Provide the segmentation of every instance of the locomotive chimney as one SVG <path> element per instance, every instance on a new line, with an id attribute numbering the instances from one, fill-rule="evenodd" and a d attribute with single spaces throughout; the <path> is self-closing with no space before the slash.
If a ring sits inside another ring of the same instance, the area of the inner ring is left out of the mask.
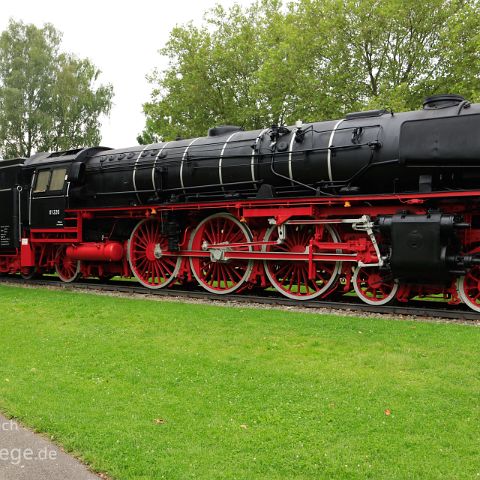
<path id="1" fill-rule="evenodd" d="M 465 99 L 463 96 L 456 94 L 438 94 L 426 98 L 423 103 L 423 109 L 425 110 L 438 109 L 456 106 L 465 101 Z"/>

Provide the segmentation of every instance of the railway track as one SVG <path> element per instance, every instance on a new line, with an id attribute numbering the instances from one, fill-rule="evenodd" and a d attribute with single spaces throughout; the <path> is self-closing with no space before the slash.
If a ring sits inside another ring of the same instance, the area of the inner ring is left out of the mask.
<path id="1" fill-rule="evenodd" d="M 159 296 L 172 299 L 181 298 L 225 303 L 263 305 L 281 307 L 293 307 L 305 309 L 327 309 L 362 314 L 375 314 L 416 317 L 447 320 L 459 322 L 474 322 L 480 324 L 480 314 L 473 312 L 463 305 L 453 306 L 438 302 L 425 300 L 410 301 L 407 307 L 400 304 L 379 306 L 364 304 L 351 297 L 345 296 L 336 301 L 325 301 L 319 300 L 298 302 L 298 301 L 276 296 L 267 292 L 262 292 L 262 294 L 218 295 L 213 298 L 211 293 L 201 290 L 182 290 L 176 287 L 154 290 L 148 290 L 133 281 L 111 281 L 103 283 L 93 279 L 71 283 L 65 283 L 55 278 L 26 280 L 13 276 L 0 277 L 0 283 L 61 288 L 68 290 L 86 290 L 148 296 Z"/>

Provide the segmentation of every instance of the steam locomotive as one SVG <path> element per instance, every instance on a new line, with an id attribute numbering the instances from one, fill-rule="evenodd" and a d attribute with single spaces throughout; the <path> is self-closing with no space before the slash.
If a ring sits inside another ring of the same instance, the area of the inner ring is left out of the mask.
<path id="1" fill-rule="evenodd" d="M 480 104 L 472 104 L 459 95 L 436 95 L 426 99 L 421 110 L 402 113 L 380 110 L 351 113 L 341 120 L 279 126 L 249 132 L 234 126 L 212 127 L 205 137 L 120 149 L 97 147 L 34 155 L 0 162 L 0 274 L 20 274 L 25 278 L 54 272 L 66 283 L 81 277 L 134 277 L 145 287 L 155 289 L 178 285 L 199 285 L 213 294 L 225 294 L 253 289 L 273 289 L 295 300 L 332 298 L 353 291 L 364 302 L 378 306 L 394 301 L 407 302 L 416 297 L 441 296 L 452 305 L 462 302 L 480 313 Z"/>

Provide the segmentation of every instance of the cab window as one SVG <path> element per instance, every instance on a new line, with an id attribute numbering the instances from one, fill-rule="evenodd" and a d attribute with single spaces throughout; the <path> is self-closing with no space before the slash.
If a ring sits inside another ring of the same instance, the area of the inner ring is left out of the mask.
<path id="1" fill-rule="evenodd" d="M 52 171 L 51 181 L 50 182 L 49 191 L 56 191 L 63 190 L 66 174 L 66 168 L 57 168 Z"/>
<path id="2" fill-rule="evenodd" d="M 43 170 L 38 172 L 38 173 L 34 190 L 34 193 L 46 192 L 49 183 L 50 177 L 50 170 Z"/>

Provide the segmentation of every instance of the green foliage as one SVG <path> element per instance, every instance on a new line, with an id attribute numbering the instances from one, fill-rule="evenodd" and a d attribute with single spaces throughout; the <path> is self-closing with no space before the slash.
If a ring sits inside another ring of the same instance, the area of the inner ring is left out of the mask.
<path id="1" fill-rule="evenodd" d="M 47 24 L 40 28 L 11 20 L 7 28 L 0 36 L 0 154 L 6 157 L 29 156 L 33 151 L 64 150 L 85 145 L 94 145 L 100 143 L 99 115 L 109 113 L 113 91 L 110 85 L 96 85 L 100 71 L 87 59 L 79 59 L 72 55 L 60 51 L 61 35 L 52 25 Z"/>
<path id="2" fill-rule="evenodd" d="M 155 71 L 149 78 L 154 87 L 151 101 L 144 105 L 147 126 L 139 138 L 147 142 L 160 136 L 166 139 L 204 135 L 209 127 L 220 124 L 237 124 L 247 128 L 260 128 L 275 123 L 292 123 L 299 118 L 307 122 L 344 116 L 347 112 L 365 108 L 390 107 L 397 111 L 418 108 L 424 97 L 435 93 L 456 92 L 476 102 L 480 97 L 480 10 L 477 0 L 298 0 L 284 6 L 280 0 L 261 0 L 245 10 L 236 5 L 226 12 L 221 6 L 208 13 L 203 26 L 187 25 L 176 27 L 171 33 L 169 42 L 160 52 L 169 58 L 169 67 L 164 71 Z"/>
<path id="3" fill-rule="evenodd" d="M 479 395 L 480 329 L 474 326 L 309 314 L 264 309 L 234 308 L 87 295 L 73 292 L 1 286 L 2 332 L 0 339 L 0 409 L 44 433 L 113 479 L 223 479 L 313 479 L 391 479 L 477 479 L 479 471 L 480 413 Z"/>

